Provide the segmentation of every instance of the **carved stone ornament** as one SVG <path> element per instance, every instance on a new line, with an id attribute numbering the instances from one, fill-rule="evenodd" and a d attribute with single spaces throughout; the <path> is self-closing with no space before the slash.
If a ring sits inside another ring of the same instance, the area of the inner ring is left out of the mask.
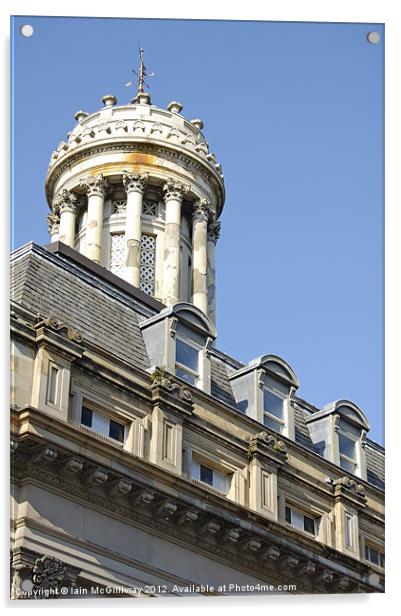
<path id="1" fill-rule="evenodd" d="M 212 536 L 216 535 L 219 531 L 221 527 L 221 525 L 213 521 L 209 521 L 203 526 L 201 530 L 201 534 L 209 535 Z"/>
<path id="2" fill-rule="evenodd" d="M 271 545 L 264 551 L 262 555 L 262 559 L 275 561 L 276 560 L 280 557 L 280 550 L 277 546 L 273 545 Z"/>
<path id="3" fill-rule="evenodd" d="M 170 374 L 160 368 L 156 368 L 151 376 L 152 382 L 152 387 L 161 387 L 174 394 L 178 394 L 179 398 L 191 404 L 193 400 L 191 390 L 185 385 L 181 385 L 177 383 L 172 379 Z"/>
<path id="4" fill-rule="evenodd" d="M 222 537 L 223 542 L 230 543 L 237 543 L 239 539 L 240 535 L 240 530 L 236 528 L 234 528 L 227 530 L 224 534 L 223 539 Z"/>
<path id="5" fill-rule="evenodd" d="M 122 179 L 125 191 L 128 193 L 133 192 L 137 192 L 141 194 L 145 192 L 148 182 L 148 176 L 130 172 L 125 170 L 123 173 Z"/>
<path id="6" fill-rule="evenodd" d="M 33 461 L 36 463 L 50 463 L 55 461 L 58 457 L 58 450 L 53 447 L 47 446 L 43 448 L 34 456 Z"/>
<path id="7" fill-rule="evenodd" d="M 316 565 L 313 561 L 308 561 L 302 565 L 300 572 L 301 575 L 311 575 L 315 573 L 316 569 Z"/>
<path id="8" fill-rule="evenodd" d="M 105 197 L 106 192 L 108 185 L 108 179 L 104 178 L 103 174 L 99 174 L 95 176 L 89 176 L 80 180 L 80 186 L 86 190 L 88 197 L 94 196 Z"/>
<path id="9" fill-rule="evenodd" d="M 32 572 L 32 579 L 35 589 L 47 590 L 48 589 L 56 589 L 65 581 L 66 573 L 66 568 L 61 561 L 51 556 L 43 556 L 43 557 L 36 559 Z"/>
<path id="10" fill-rule="evenodd" d="M 55 316 L 50 316 L 44 319 L 40 319 L 35 326 L 35 330 L 43 326 L 48 327 L 53 330 L 59 332 L 65 332 L 68 339 L 79 344 L 82 343 L 83 339 L 82 335 L 76 330 L 66 323 L 58 320 Z"/>
<path id="11" fill-rule="evenodd" d="M 186 526 L 191 524 L 197 520 L 198 518 L 198 514 L 196 511 L 190 510 L 186 510 L 188 511 L 185 511 L 178 517 L 177 522 L 178 525 L 184 525 Z"/>
<path id="12" fill-rule="evenodd" d="M 249 538 L 251 539 L 246 540 L 243 545 L 242 548 L 244 552 L 256 553 L 261 548 L 262 544 L 262 543 L 259 539 L 253 538 Z"/>
<path id="13" fill-rule="evenodd" d="M 63 188 L 57 195 L 53 201 L 52 208 L 54 213 L 61 213 L 65 211 L 69 211 L 76 215 L 77 211 L 77 196 L 73 193 Z"/>
<path id="14" fill-rule="evenodd" d="M 59 214 L 54 213 L 47 215 L 48 227 L 48 231 L 50 235 L 54 235 L 53 234 L 58 232 L 59 230 L 60 222 L 60 218 Z"/>
<path id="15" fill-rule="evenodd" d="M 363 485 L 358 483 L 354 480 L 346 476 L 344 476 L 334 481 L 334 486 L 343 486 L 348 489 L 351 490 L 360 495 L 363 496 L 365 495 L 365 490 Z"/>
<path id="16" fill-rule="evenodd" d="M 212 241 L 215 245 L 216 244 L 220 236 L 221 227 L 221 223 L 219 222 L 214 222 L 209 224 L 208 229 L 208 233 L 207 237 L 208 241 Z"/>
<path id="17" fill-rule="evenodd" d="M 324 583 L 331 583 L 333 580 L 334 575 L 332 571 L 328 569 L 326 569 L 321 573 L 320 578 Z"/>
<path id="18" fill-rule="evenodd" d="M 207 222 L 212 219 L 213 213 L 210 202 L 205 196 L 195 203 L 193 211 L 193 221 Z"/>
<path id="19" fill-rule="evenodd" d="M 165 201 L 176 200 L 181 202 L 186 193 L 188 192 L 189 188 L 181 183 L 170 179 L 164 184 L 163 189 L 165 197 Z"/>
<path id="20" fill-rule="evenodd" d="M 265 431 L 263 431 L 258 433 L 251 436 L 248 449 L 248 456 L 251 457 L 257 449 L 260 442 L 280 454 L 287 454 L 287 450 L 286 446 L 284 442 L 269 434 Z"/>

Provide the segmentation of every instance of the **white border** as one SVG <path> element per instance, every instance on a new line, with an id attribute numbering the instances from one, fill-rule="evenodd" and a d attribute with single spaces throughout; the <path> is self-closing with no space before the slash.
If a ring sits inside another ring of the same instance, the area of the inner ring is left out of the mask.
<path id="1" fill-rule="evenodd" d="M 193 3 L 181 0 L 170 2 L 155 0 L 150 3 L 141 3 L 125 0 L 113 0 L 112 4 L 90 3 L 76 0 L 58 1 L 3 0 L 0 9 L 1 46 L 3 74 L 2 93 L 3 111 L 1 115 L 3 143 L 1 150 L 0 185 L 8 189 L 4 192 L 9 195 L 9 106 L 7 94 L 9 90 L 9 16 L 13 14 L 26 15 L 171 18 L 234 19 L 282 21 L 355 22 L 385 23 L 386 49 L 386 218 L 385 226 L 386 236 L 385 256 L 386 266 L 386 430 L 387 488 L 386 492 L 387 528 L 386 562 L 387 590 L 385 595 L 351 596 L 237 597 L 191 601 L 170 599 L 155 601 L 141 600 L 109 600 L 77 602 L 58 602 L 56 607 L 53 601 L 28 602 L 23 605 L 7 602 L 8 589 L 6 585 L 0 590 L 3 606 L 19 610 L 31 609 L 76 609 L 81 606 L 89 610 L 116 607 L 123 609 L 168 610 L 209 609 L 233 607 L 262 614 L 266 610 L 296 610 L 298 615 L 324 609 L 325 615 L 337 614 L 342 608 L 367 614 L 372 613 L 397 600 L 398 581 L 397 576 L 400 548 L 395 531 L 399 508 L 397 483 L 399 463 L 399 442 L 401 431 L 401 410 L 397 398 L 397 385 L 400 379 L 399 366 L 401 303 L 399 289 L 400 267 L 401 260 L 399 235 L 401 231 L 400 196 L 401 131 L 400 126 L 401 92 L 399 61 L 401 54 L 401 34 L 396 1 L 392 0 L 335 0 L 280 0 L 275 2 L 251 0 L 236 5 L 209 0 Z M 1 554 L 2 583 L 7 582 L 8 560 L 7 537 L 8 515 L 6 507 L 2 507 L 4 522 L 2 537 L 5 541 Z M 2 244 L 1 255 L 7 263 L 7 221 L 8 200 L 4 199 L 3 217 L 0 229 Z M 1 358 L 2 392 L 8 392 L 7 364 L 6 360 L 8 351 L 4 346 Z M 7 297 L 8 271 L 2 266 L 3 298 Z M 7 327 L 7 306 L 2 301 L 2 323 Z M 3 446 L 7 443 L 7 430 L 3 430 Z M 6 398 L 2 407 L 4 417 L 7 406 Z M 6 466 L 4 474 L 6 488 L 8 481 Z"/>

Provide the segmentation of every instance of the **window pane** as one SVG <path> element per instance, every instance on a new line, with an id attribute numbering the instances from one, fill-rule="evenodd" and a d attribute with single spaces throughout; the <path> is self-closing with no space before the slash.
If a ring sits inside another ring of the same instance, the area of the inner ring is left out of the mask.
<path id="1" fill-rule="evenodd" d="M 276 421 L 272 418 L 265 414 L 264 417 L 264 425 L 276 431 L 281 433 L 282 429 L 282 424 Z"/>
<path id="2" fill-rule="evenodd" d="M 266 389 L 264 389 L 264 410 L 278 418 L 283 420 L 283 399 L 282 399 Z"/>
<path id="3" fill-rule="evenodd" d="M 291 510 L 290 508 L 286 506 L 285 509 L 285 521 L 290 524 L 291 524 L 292 519 L 291 516 Z"/>
<path id="4" fill-rule="evenodd" d="M 354 460 L 356 459 L 356 453 L 355 449 L 356 442 L 352 439 L 344 435 L 343 433 L 339 432 L 339 444 L 340 454 L 346 455 L 349 459 L 350 458 Z"/>
<path id="5" fill-rule="evenodd" d="M 176 344 L 176 362 L 184 365 L 188 367 L 198 373 L 198 357 L 199 353 L 197 349 L 187 344 L 178 338 L 177 337 Z"/>
<path id="6" fill-rule="evenodd" d="M 295 510 L 292 510 L 292 526 L 298 529 L 303 530 L 304 528 L 304 515 L 299 512 Z"/>
<path id="7" fill-rule="evenodd" d="M 81 416 L 81 424 L 88 427 L 92 427 L 92 422 L 93 412 L 89 409 L 85 407 L 82 407 Z"/>
<path id="8" fill-rule="evenodd" d="M 309 533 L 313 535 L 315 535 L 315 520 L 305 515 L 304 518 L 304 530 Z"/>
<path id="9" fill-rule="evenodd" d="M 177 376 L 185 381 L 190 384 L 195 385 L 196 381 L 196 377 L 192 374 L 188 373 L 181 368 L 177 366 L 176 369 L 176 374 Z"/>
<path id="10" fill-rule="evenodd" d="M 124 442 L 124 425 L 121 424 L 113 420 L 110 420 L 109 433 L 109 437 L 110 437 L 120 442 Z"/>
<path id="11" fill-rule="evenodd" d="M 383 555 L 377 550 L 371 547 L 372 546 L 365 545 L 365 558 L 370 562 L 378 566 L 383 566 Z"/>
<path id="12" fill-rule="evenodd" d="M 356 468 L 356 464 L 351 462 L 346 459 L 342 457 L 340 457 L 340 466 L 346 470 L 352 473 L 355 473 Z"/>
<path id="13" fill-rule="evenodd" d="M 192 477 L 196 479 L 200 479 L 200 465 L 197 461 L 192 459 L 191 466 L 191 477 Z"/>
<path id="14" fill-rule="evenodd" d="M 213 471 L 213 484 L 215 488 L 226 494 L 228 492 L 229 486 L 229 476 L 225 474 L 221 473 L 217 471 Z"/>
<path id="15" fill-rule="evenodd" d="M 201 464 L 200 467 L 200 479 L 201 481 L 210 485 L 213 485 L 213 470 L 210 468 Z"/>

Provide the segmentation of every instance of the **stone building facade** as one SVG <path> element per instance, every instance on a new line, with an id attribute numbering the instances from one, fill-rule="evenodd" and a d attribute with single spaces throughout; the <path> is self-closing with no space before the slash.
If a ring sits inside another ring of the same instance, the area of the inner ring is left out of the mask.
<path id="1" fill-rule="evenodd" d="M 215 321 L 215 249 L 225 197 L 223 170 L 202 134 L 203 121 L 184 119 L 181 104 L 175 101 L 163 109 L 152 105 L 148 94 L 141 92 L 127 105 L 117 106 L 115 96 L 106 95 L 98 113 L 77 112 L 75 127 L 52 155 L 46 181 L 51 243 L 44 247 L 31 243 L 12 254 L 11 362 L 12 378 L 11 404 L 12 506 L 11 575 L 12 597 L 140 596 L 269 592 L 310 593 L 382 592 L 384 588 L 384 449 L 368 438 L 369 420 L 353 402 L 340 399 L 319 410 L 298 396 L 299 378 L 283 358 L 267 354 L 244 365 L 217 348 Z"/>

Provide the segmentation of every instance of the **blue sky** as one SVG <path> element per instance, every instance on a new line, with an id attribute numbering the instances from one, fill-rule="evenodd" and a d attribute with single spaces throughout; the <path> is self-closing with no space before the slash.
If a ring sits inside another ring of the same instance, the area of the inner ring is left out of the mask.
<path id="1" fill-rule="evenodd" d="M 113 92 L 122 104 L 130 100 L 132 92 L 123 85 L 132 78 L 131 68 L 137 64 L 137 46 L 145 47 L 145 64 L 158 75 L 150 80 L 153 104 L 164 107 L 172 100 L 180 100 L 187 118 L 201 117 L 205 124 L 204 135 L 223 166 L 227 195 L 217 253 L 217 323 L 219 348 L 245 362 L 263 353 L 279 354 L 291 364 L 301 381 L 299 395 L 319 407 L 337 398 L 351 399 L 367 414 L 372 426 L 369 436 L 383 444 L 383 191 L 384 171 L 383 96 L 384 26 L 377 24 L 352 24 L 59 18 L 17 17 L 12 25 L 13 39 L 13 247 L 31 241 L 48 243 L 44 182 L 50 154 L 74 124 L 73 114 L 81 108 L 91 113 L 101 107 L 101 96 Z M 21 37 L 19 27 L 26 22 L 34 25 L 32 38 Z M 374 46 L 365 39 L 369 31 L 379 32 L 382 40 Z"/>

